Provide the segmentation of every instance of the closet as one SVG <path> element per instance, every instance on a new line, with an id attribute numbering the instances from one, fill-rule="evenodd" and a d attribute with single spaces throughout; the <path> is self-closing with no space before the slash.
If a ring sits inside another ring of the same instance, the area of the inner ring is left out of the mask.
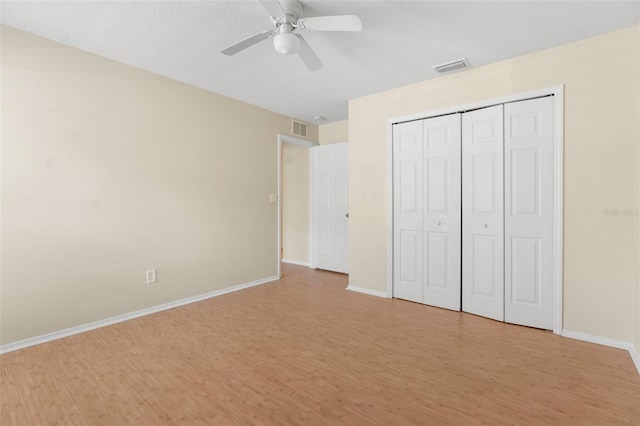
<path id="1" fill-rule="evenodd" d="M 478 109 L 394 124 L 392 133 L 393 163 L 393 297 L 454 310 L 460 310 L 502 321 L 551 330 L 553 323 L 554 190 L 554 104 L 552 95 L 539 98 L 501 104 Z"/>

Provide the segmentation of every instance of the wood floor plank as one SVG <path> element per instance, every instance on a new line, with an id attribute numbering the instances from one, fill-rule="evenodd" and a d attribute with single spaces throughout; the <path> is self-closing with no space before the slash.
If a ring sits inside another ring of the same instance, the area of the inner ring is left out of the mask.
<path id="1" fill-rule="evenodd" d="M 640 425 L 640 378 L 627 352 L 556 336 L 549 332 L 501 323 L 470 315 L 397 300 L 387 300 L 343 290 L 348 282 L 344 275 L 284 264 L 282 280 L 0 356 L 1 425 L 408 425 L 480 424 Z"/>

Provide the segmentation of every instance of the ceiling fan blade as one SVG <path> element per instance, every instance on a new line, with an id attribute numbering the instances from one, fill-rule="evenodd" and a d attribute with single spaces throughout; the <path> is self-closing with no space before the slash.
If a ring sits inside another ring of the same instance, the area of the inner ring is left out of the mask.
<path id="1" fill-rule="evenodd" d="M 233 55 L 266 39 L 270 37 L 273 33 L 273 31 L 263 31 L 265 32 L 258 33 L 248 38 L 234 44 L 222 50 L 221 53 L 229 56 Z"/>
<path id="2" fill-rule="evenodd" d="M 298 20 L 298 25 L 307 30 L 314 31 L 362 31 L 362 24 L 358 16 L 354 15 L 340 15 L 338 16 L 327 16 L 303 18 Z"/>
<path id="3" fill-rule="evenodd" d="M 299 56 L 310 71 L 315 71 L 322 68 L 323 64 L 309 45 L 302 36 L 296 35 L 300 42 L 300 44 L 297 52 Z"/>
<path id="4" fill-rule="evenodd" d="M 270 0 L 260 0 L 260 2 L 264 8 L 265 8 L 269 15 L 279 19 L 286 19 L 286 14 L 279 1 Z"/>

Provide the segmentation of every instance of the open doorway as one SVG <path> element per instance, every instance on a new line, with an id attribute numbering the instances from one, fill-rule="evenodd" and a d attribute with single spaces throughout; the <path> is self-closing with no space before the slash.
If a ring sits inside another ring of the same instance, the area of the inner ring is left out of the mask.
<path id="1" fill-rule="evenodd" d="M 278 275 L 281 275 L 280 262 L 288 263 L 311 267 L 311 201 L 312 187 L 311 164 L 311 147 L 317 146 L 317 143 L 285 135 L 278 135 L 279 184 L 278 189 L 279 193 L 278 218 Z"/>

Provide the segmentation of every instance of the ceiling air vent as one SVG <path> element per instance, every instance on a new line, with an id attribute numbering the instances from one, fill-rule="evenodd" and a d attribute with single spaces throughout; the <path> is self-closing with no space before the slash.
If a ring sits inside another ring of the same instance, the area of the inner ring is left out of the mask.
<path id="1" fill-rule="evenodd" d="M 292 121 L 292 134 L 299 137 L 307 139 L 307 124 L 299 121 L 293 120 Z"/>
<path id="2" fill-rule="evenodd" d="M 439 73 L 443 73 L 452 71 L 457 69 L 466 68 L 470 66 L 466 58 L 462 58 L 457 60 L 441 64 L 433 67 L 435 71 Z"/>

